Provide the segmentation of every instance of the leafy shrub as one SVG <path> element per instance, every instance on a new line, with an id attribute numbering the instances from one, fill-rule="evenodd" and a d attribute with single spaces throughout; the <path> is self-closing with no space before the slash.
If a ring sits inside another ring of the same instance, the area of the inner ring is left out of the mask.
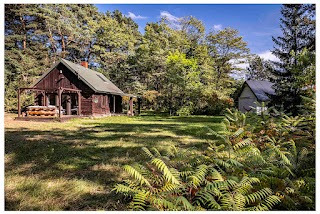
<path id="1" fill-rule="evenodd" d="M 192 114 L 192 107 L 190 106 L 184 106 L 182 107 L 177 111 L 177 115 L 180 116 L 188 116 Z"/>

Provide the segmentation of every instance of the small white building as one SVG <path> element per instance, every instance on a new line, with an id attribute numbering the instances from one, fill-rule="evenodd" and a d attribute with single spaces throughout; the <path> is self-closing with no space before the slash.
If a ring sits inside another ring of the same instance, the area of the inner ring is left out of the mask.
<path id="1" fill-rule="evenodd" d="M 270 81 L 250 80 L 246 80 L 242 87 L 242 89 L 239 97 L 238 98 L 238 107 L 241 112 L 255 111 L 260 115 L 261 111 L 265 111 L 267 106 L 270 99 L 269 95 L 274 95 L 275 93 L 274 89 L 272 87 L 273 83 L 269 82 Z M 266 107 L 263 109 L 256 103 L 262 103 L 260 102 L 264 102 Z"/>

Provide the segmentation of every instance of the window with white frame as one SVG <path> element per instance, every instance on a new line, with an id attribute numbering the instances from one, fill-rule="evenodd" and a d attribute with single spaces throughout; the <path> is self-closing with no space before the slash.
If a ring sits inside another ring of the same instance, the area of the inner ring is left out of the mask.
<path id="1" fill-rule="evenodd" d="M 256 113 L 259 115 L 261 115 L 261 113 L 267 111 L 267 107 L 256 107 Z"/>

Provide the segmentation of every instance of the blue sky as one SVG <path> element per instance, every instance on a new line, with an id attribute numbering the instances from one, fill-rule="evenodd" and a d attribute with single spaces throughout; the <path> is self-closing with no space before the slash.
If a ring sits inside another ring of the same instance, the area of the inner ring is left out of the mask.
<path id="1" fill-rule="evenodd" d="M 281 5 L 279 4 L 225 4 L 208 4 L 204 5 L 186 4 L 112 4 L 96 4 L 100 12 L 113 11 L 117 9 L 123 13 L 124 15 L 132 17 L 139 26 L 139 29 L 143 34 L 146 23 L 159 21 L 161 16 L 166 16 L 173 20 L 180 17 L 192 15 L 203 22 L 207 31 L 214 29 L 219 29 L 227 27 L 231 27 L 237 29 L 248 45 L 252 53 L 257 54 L 266 59 L 274 59 L 274 56 L 270 52 L 273 48 L 272 36 L 276 36 L 281 35 L 280 24 L 280 13 Z"/>

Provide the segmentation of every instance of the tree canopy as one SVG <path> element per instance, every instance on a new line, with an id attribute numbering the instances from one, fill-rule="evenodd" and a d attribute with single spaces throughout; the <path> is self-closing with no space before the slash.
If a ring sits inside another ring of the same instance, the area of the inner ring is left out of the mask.
<path id="1" fill-rule="evenodd" d="M 234 106 L 235 93 L 239 86 L 239 82 L 230 76 L 238 71 L 247 72 L 252 79 L 269 79 L 274 82 L 277 95 L 275 99 L 275 104 L 289 111 L 293 111 L 300 102 L 300 96 L 303 92 L 303 87 L 309 87 L 314 76 L 312 70 L 314 63 L 310 56 L 314 55 L 315 45 L 315 10 L 314 5 L 284 5 L 282 9 L 281 28 L 284 36 L 273 38 L 275 46 L 273 53 L 281 61 L 272 63 L 251 54 L 246 42 L 236 29 L 227 28 L 216 31 L 207 31 L 202 21 L 193 16 L 181 17 L 173 24 L 164 18 L 157 22 L 147 23 L 143 34 L 139 32 L 137 23 L 117 10 L 100 13 L 94 5 L 86 4 L 5 4 L 5 107 L 7 111 L 16 110 L 16 89 L 28 86 L 33 82 L 47 69 L 61 57 L 77 63 L 84 60 L 89 61 L 89 67 L 104 74 L 123 91 L 143 97 L 143 108 L 169 112 L 173 114 L 221 114 L 224 108 Z M 33 104 L 33 97 L 29 95 L 23 95 L 22 100 L 23 105 Z M 249 66 L 247 70 L 240 68 L 236 65 L 249 61 Z"/>
<path id="2" fill-rule="evenodd" d="M 277 107 L 295 115 L 298 115 L 299 107 L 302 101 L 301 95 L 303 95 L 306 88 L 311 88 L 315 85 L 308 80 L 315 78 L 315 70 L 306 69 L 313 65 L 314 65 L 313 57 L 308 57 L 308 60 L 303 61 L 306 67 L 301 67 L 302 59 L 307 55 L 312 56 L 315 52 L 315 5 L 289 4 L 283 6 L 281 10 L 282 17 L 280 26 L 282 31 L 282 36 L 272 38 L 274 42 L 275 46 L 272 53 L 279 58 L 280 62 L 274 62 L 275 69 L 273 71 L 274 76 L 273 81 L 276 94 L 273 98 L 273 102 Z M 303 82 L 308 82 L 308 84 L 300 84 Z"/>

